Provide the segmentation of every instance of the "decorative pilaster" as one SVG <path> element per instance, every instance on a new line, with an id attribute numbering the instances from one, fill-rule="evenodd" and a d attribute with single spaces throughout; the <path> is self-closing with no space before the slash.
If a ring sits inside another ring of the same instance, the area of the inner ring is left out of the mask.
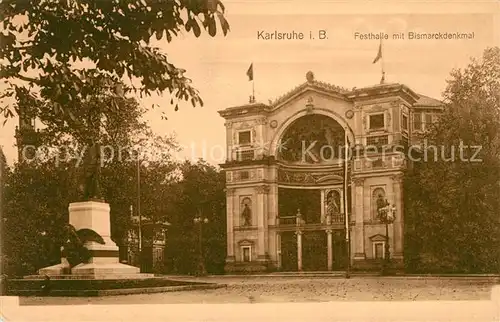
<path id="1" fill-rule="evenodd" d="M 227 223 L 227 257 L 226 261 L 235 261 L 234 250 L 234 215 L 235 215 L 234 211 L 234 207 L 235 189 L 233 188 L 226 189 Z"/>
<path id="2" fill-rule="evenodd" d="M 353 118 L 354 128 L 353 130 L 355 134 L 355 144 L 358 145 L 363 143 L 362 141 L 362 137 L 364 136 L 360 135 L 363 133 L 362 124 L 362 113 L 361 108 L 362 106 L 358 103 L 354 103 L 354 116 Z"/>
<path id="3" fill-rule="evenodd" d="M 257 186 L 256 189 L 257 194 L 268 194 L 270 190 L 270 189 L 269 185 L 260 185 L 262 186 Z"/>
<path id="4" fill-rule="evenodd" d="M 297 265 L 298 271 L 302 271 L 302 236 L 303 232 L 301 231 L 296 231 L 295 233 L 297 237 Z"/>
<path id="5" fill-rule="evenodd" d="M 235 142 L 233 139 L 233 134 L 232 136 L 233 131 L 232 126 L 233 128 L 233 123 L 229 121 L 228 121 L 224 124 L 226 128 L 226 155 L 227 161 L 232 161 L 233 159 L 232 155 Z"/>
<path id="6" fill-rule="evenodd" d="M 371 203 L 370 197 L 371 198 L 369 185 L 364 185 L 362 189 L 362 195 L 363 201 L 362 205 L 363 209 L 363 220 L 367 220 L 371 219 L 371 211 L 370 207 Z"/>
<path id="7" fill-rule="evenodd" d="M 263 118 L 259 118 L 255 120 L 257 131 L 256 133 L 258 142 L 256 142 L 258 147 L 260 147 L 258 152 L 259 156 L 259 158 L 269 155 L 268 146 L 265 141 L 265 124 L 267 123 L 267 119 L 268 118 L 264 117 Z"/>
<path id="8" fill-rule="evenodd" d="M 354 195 L 354 201 L 355 203 L 353 208 L 355 209 L 355 225 L 354 229 L 355 233 L 354 252 L 354 259 L 365 259 L 364 232 L 364 216 L 366 204 L 365 200 L 364 189 L 364 178 L 353 178 L 354 187 L 353 191 Z M 369 208 L 369 202 L 368 205 Z"/>
<path id="9" fill-rule="evenodd" d="M 403 227 L 404 223 L 403 212 L 402 184 L 403 177 L 402 173 L 391 177 L 393 183 L 394 203 L 396 207 L 395 218 L 393 225 L 394 254 L 393 257 L 396 258 L 403 258 Z"/>
<path id="10" fill-rule="evenodd" d="M 268 206 L 267 197 L 270 189 L 268 185 L 257 186 L 255 190 L 257 195 L 257 220 L 258 232 L 257 249 L 258 259 L 263 260 L 267 260 L 267 255 L 266 257 L 268 242 L 267 217 Z"/>
<path id="11" fill-rule="evenodd" d="M 327 257 L 328 271 L 332 271 L 333 269 L 333 249 L 332 244 L 333 240 L 332 235 L 332 230 L 328 229 L 327 231 L 326 229 L 327 237 Z"/>
<path id="12" fill-rule="evenodd" d="M 267 215 L 264 220 L 271 226 L 276 225 L 278 214 L 278 184 L 269 184 L 269 193 L 267 196 L 268 204 Z M 270 237 L 269 240 L 267 252 L 271 255 L 271 260 L 276 261 L 278 260 L 276 256 L 278 250 L 280 246 L 280 242 L 277 236 L 270 235 L 271 233 L 267 230 L 266 234 Z"/>
<path id="13" fill-rule="evenodd" d="M 276 223 L 276 219 L 278 216 L 278 210 L 279 212 L 278 205 L 279 207 L 278 200 L 278 185 L 276 184 L 270 184 L 268 190 L 269 188 L 268 199 L 268 217 L 267 217 L 269 225 L 275 225 Z"/>

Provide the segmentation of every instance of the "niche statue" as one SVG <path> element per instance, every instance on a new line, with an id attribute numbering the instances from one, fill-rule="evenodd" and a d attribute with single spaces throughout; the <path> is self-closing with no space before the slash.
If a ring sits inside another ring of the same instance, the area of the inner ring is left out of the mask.
<path id="1" fill-rule="evenodd" d="M 337 191 L 330 191 L 328 195 L 327 196 L 327 214 L 332 216 L 340 213 L 340 193 Z"/>
<path id="2" fill-rule="evenodd" d="M 381 220 L 384 220 L 387 215 L 387 209 L 388 203 L 387 201 L 382 194 L 379 194 L 377 198 L 376 205 L 377 203 L 377 211 L 378 215 Z"/>
<path id="3" fill-rule="evenodd" d="M 243 212 L 242 211 L 242 216 L 244 220 L 244 226 L 251 226 L 251 210 L 249 206 L 245 202 Z"/>

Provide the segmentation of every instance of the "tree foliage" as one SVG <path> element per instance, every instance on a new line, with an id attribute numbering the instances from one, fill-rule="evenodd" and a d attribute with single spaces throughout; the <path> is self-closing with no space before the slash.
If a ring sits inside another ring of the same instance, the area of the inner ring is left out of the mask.
<path id="1" fill-rule="evenodd" d="M 196 163 L 187 161 L 179 166 L 183 178 L 172 186 L 175 198 L 172 204 L 174 208 L 169 220 L 173 227 L 168 231 L 167 252 L 166 252 L 168 272 L 185 274 L 196 273 L 198 269 L 199 251 L 199 230 L 193 219 L 198 216 L 209 219 L 207 223 L 203 224 L 202 241 L 202 251 L 204 255 L 206 268 L 209 273 L 222 273 L 224 268 L 226 253 L 226 225 L 225 186 L 225 175 L 214 167 L 201 160 Z"/>
<path id="2" fill-rule="evenodd" d="M 171 223 L 167 233 L 167 245 L 165 265 L 168 272 L 189 274 L 197 271 L 199 236 L 193 220 L 200 212 L 210 221 L 203 227 L 203 249 L 206 261 L 207 270 L 212 273 L 221 273 L 223 269 L 226 249 L 224 176 L 219 170 L 201 161 L 197 163 L 185 162 L 180 165 L 167 157 L 160 160 L 144 160 L 140 163 L 141 197 L 141 212 L 143 219 L 153 223 L 167 222 Z M 75 201 L 79 193 L 78 168 L 75 164 L 77 160 L 57 160 L 52 158 L 45 160 L 35 160 L 31 162 L 19 163 L 7 174 L 5 193 L 3 249 L 3 270 L 11 275 L 21 275 L 35 274 L 37 269 L 60 262 L 60 246 L 64 244 L 64 228 L 68 221 L 68 204 Z M 115 160 L 104 164 L 103 171 L 103 188 L 111 209 L 111 229 L 112 239 L 119 245 L 125 245 L 127 232 L 132 227 L 130 204 L 137 210 L 137 162 L 133 159 Z M 180 176 L 172 175 L 179 172 Z"/>
<path id="3" fill-rule="evenodd" d="M 453 70 L 444 94 L 446 101 L 446 108 L 438 123 L 426 135 L 428 160 L 415 163 L 405 180 L 406 236 L 407 265 L 409 269 L 419 271 L 472 272 L 491 272 L 496 273 L 500 271 L 500 157 L 500 47 L 486 49 L 481 60 L 472 59 L 469 65 L 463 69 Z M 433 146 L 438 148 L 437 157 L 434 153 Z"/>
<path id="4" fill-rule="evenodd" d="M 155 223 L 168 221 L 171 225 L 167 232 L 167 245 L 165 265 L 168 272 L 188 274 L 197 271 L 199 236 L 193 220 L 200 213 L 209 220 L 203 227 L 203 249 L 207 270 L 212 273 L 222 273 L 226 253 L 224 176 L 218 169 L 203 162 L 194 163 L 186 162 L 181 164 L 169 163 L 148 163 L 141 166 L 141 213 L 144 220 Z M 4 272 L 19 276 L 37 273 L 38 269 L 60 262 L 60 248 L 65 242 L 64 228 L 68 222 L 68 204 L 73 201 L 78 192 L 78 181 L 76 176 L 74 162 L 61 162 L 57 164 L 51 159 L 47 161 L 18 164 L 9 172 L 6 180 L 4 224 L 3 246 L 5 251 L 2 263 Z M 136 163 L 132 161 L 119 163 L 110 163 L 102 170 L 107 172 L 104 177 L 103 184 L 111 210 L 111 219 L 112 239 L 119 245 L 126 245 L 126 233 L 132 226 L 130 211 L 130 205 L 136 205 Z M 180 179 L 169 175 L 176 171 L 181 173 Z"/>
<path id="5" fill-rule="evenodd" d="M 155 136 L 140 118 L 145 111 L 135 100 L 130 98 L 132 94 L 147 95 L 168 91 L 171 95 L 171 103 L 177 111 L 180 101 L 190 101 L 193 106 L 203 105 L 203 101 L 182 68 L 175 66 L 165 53 L 151 45 L 153 38 L 170 42 L 177 36 L 186 32 L 199 37 L 204 29 L 212 37 L 221 32 L 226 36 L 229 26 L 224 16 L 224 7 L 220 0 L 134 0 L 128 1 L 52 0 L 0 1 L 1 24 L 0 43 L 0 78 L 8 85 L 0 97 L 2 101 L 0 111 L 7 120 L 16 113 L 39 119 L 44 125 L 37 135 L 40 144 L 44 144 L 50 153 L 29 163 L 21 162 L 14 167 L 7 177 L 6 197 L 7 241 L 9 252 L 6 266 L 9 272 L 24 275 L 58 260 L 60 255 L 57 246 L 54 255 L 40 248 L 44 245 L 58 245 L 60 237 L 57 233 L 67 221 L 67 204 L 77 200 L 81 190 L 80 178 L 83 170 L 78 159 L 90 144 L 98 144 L 105 155 L 100 155 L 102 186 L 106 200 L 111 206 L 112 234 L 118 244 L 130 225 L 130 204 L 134 204 L 137 196 L 136 174 L 138 163 L 141 177 L 142 212 L 156 221 L 168 218 L 179 211 L 180 203 L 179 186 L 167 175 L 179 167 L 171 159 L 170 151 L 176 147 L 172 138 Z M 140 163 L 130 147 L 135 144 L 148 151 L 161 151 L 155 159 L 140 157 Z M 212 174 L 216 170 L 208 167 L 202 170 Z"/>
<path id="6" fill-rule="evenodd" d="M 228 32 L 229 26 L 224 16 L 224 6 L 219 0 L 137 0 L 133 1 L 53 0 L 7 0 L 0 3 L 3 31 L 0 35 L 0 58 L 4 63 L 0 69 L 0 75 L 9 85 L 4 97 L 19 94 L 19 89 L 25 89 L 23 95 L 29 94 L 51 103 L 50 106 L 60 119 L 71 121 L 72 114 L 76 116 L 80 102 L 85 101 L 95 90 L 109 80 L 108 88 L 113 95 L 121 96 L 131 91 L 146 95 L 168 91 L 172 94 L 171 104 L 179 105 L 173 100 L 190 100 L 193 105 L 203 103 L 198 93 L 191 85 L 191 81 L 184 75 L 185 70 L 174 65 L 164 53 L 150 45 L 151 38 L 165 39 L 169 42 L 184 31 L 199 37 L 203 28 L 212 36 L 217 34 L 217 21 L 224 35 Z M 12 107 L 2 106 L 5 117 L 13 116 Z M 125 87 L 119 84 L 122 79 L 129 79 L 130 86 Z M 138 81 L 140 86 L 133 85 Z"/>
<path id="7" fill-rule="evenodd" d="M 87 138 L 94 135 L 92 125 L 75 128 L 61 126 L 43 129 L 40 133 L 44 146 L 38 150 L 35 158 L 31 160 L 20 160 L 7 175 L 5 194 L 5 231 L 4 240 L 7 257 L 5 270 L 21 274 L 33 273 L 38 269 L 58 261 L 60 257 L 59 249 L 63 241 L 61 235 L 64 225 L 68 223 L 68 204 L 79 200 L 82 192 L 81 178 L 85 171 L 84 163 L 82 159 L 85 155 Z M 163 158 L 159 159 L 155 165 L 148 164 L 156 173 L 155 179 L 160 181 L 173 167 L 169 154 L 176 146 L 172 138 L 155 136 L 150 129 L 141 119 L 144 111 L 134 99 L 122 99 L 117 101 L 123 112 L 101 124 L 101 133 L 98 139 L 102 149 L 102 188 L 107 202 L 111 205 L 112 234 L 119 245 L 124 234 L 130 226 L 130 217 L 129 206 L 134 202 L 137 192 L 135 183 L 138 153 L 147 149 L 163 151 Z M 106 100 L 100 101 L 96 98 L 90 101 L 90 105 L 81 107 L 89 110 L 108 103 Z"/>
<path id="8" fill-rule="evenodd" d="M 35 273 L 37 269 L 56 263 L 60 256 L 59 248 L 63 241 L 63 227 L 69 220 L 67 212 L 68 205 L 78 193 L 73 178 L 75 174 L 75 164 L 65 163 L 55 164 L 54 159 L 44 162 L 21 163 L 15 165 L 12 170 L 7 173 L 4 196 L 5 204 L 3 211 L 3 228 L 2 243 L 4 248 L 2 264 L 3 271 L 9 274 L 21 276 Z"/>

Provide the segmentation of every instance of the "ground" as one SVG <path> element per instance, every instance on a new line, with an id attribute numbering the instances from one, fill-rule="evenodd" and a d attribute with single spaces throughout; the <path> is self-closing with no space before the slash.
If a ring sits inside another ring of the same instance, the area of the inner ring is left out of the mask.
<path id="1" fill-rule="evenodd" d="M 336 277 L 231 277 L 218 276 L 220 277 L 190 278 L 183 277 L 177 279 L 185 279 L 223 283 L 228 287 L 218 289 L 174 292 L 166 293 L 95 297 L 88 298 L 28 297 L 20 299 L 20 303 L 26 305 L 41 305 L 45 304 L 54 305 L 102 304 L 168 304 L 191 303 L 264 303 L 297 302 L 356 301 L 374 301 L 383 300 L 406 301 L 437 300 L 489 300 L 492 286 L 496 283 L 493 279 L 481 278 L 456 278 L 378 277 L 354 277 L 347 279 Z"/>

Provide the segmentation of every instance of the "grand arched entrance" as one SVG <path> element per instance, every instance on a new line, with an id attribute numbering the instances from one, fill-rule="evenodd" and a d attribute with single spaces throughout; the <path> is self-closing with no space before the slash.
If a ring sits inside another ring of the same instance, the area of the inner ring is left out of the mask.
<path id="1" fill-rule="evenodd" d="M 347 263 L 347 249 L 345 245 L 344 173 L 345 129 L 335 120 L 325 115 L 317 114 L 309 114 L 299 118 L 289 125 L 284 131 L 278 147 L 277 155 L 278 173 L 278 224 L 276 228 L 280 236 L 281 258 L 281 269 L 286 271 L 303 270 L 316 271 L 320 270 L 343 269 Z"/>

